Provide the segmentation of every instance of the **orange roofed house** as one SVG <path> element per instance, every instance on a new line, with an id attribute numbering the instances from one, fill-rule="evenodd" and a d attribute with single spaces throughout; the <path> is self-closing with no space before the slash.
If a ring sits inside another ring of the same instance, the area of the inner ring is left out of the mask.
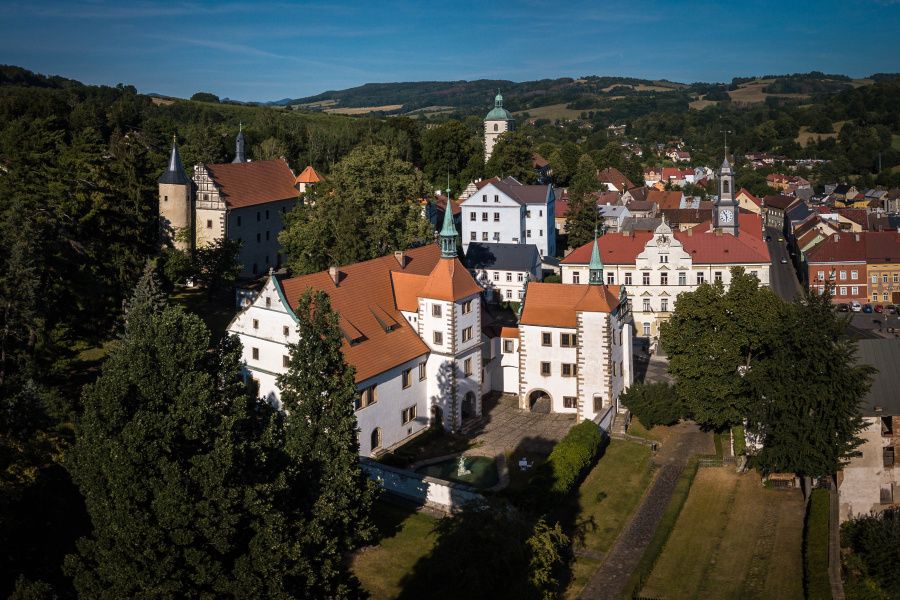
<path id="1" fill-rule="evenodd" d="M 173 142 L 167 169 L 159 179 L 159 207 L 161 231 L 165 243 L 171 243 L 182 250 L 203 246 L 224 238 L 241 242 L 239 258 L 243 277 L 250 277 L 281 266 L 282 257 L 278 236 L 283 227 L 284 214 L 294 206 L 299 196 L 298 185 L 308 186 L 319 175 L 310 167 L 300 175 L 311 181 L 304 183 L 294 174 L 285 160 L 247 161 L 244 152 L 244 137 L 241 131 L 236 138 L 236 156 L 232 163 L 195 165 L 191 178 L 185 173 L 177 147 Z"/>
<path id="2" fill-rule="evenodd" d="M 527 407 L 541 398 L 551 398 L 538 406 L 593 419 L 601 408 L 609 413 L 630 377 L 630 332 L 624 324 L 626 309 L 616 286 L 595 285 L 573 286 L 530 284 L 526 293 L 521 327 L 490 328 L 482 308 L 482 289 L 457 257 L 457 234 L 450 210 L 445 212 L 439 243 L 313 274 L 284 279 L 272 274 L 257 297 L 235 316 L 227 329 L 242 340 L 246 373 L 259 383 L 260 394 L 276 406 L 281 406 L 276 376 L 285 371 L 289 354 L 288 345 L 297 341 L 295 308 L 307 288 L 327 292 L 339 317 L 344 358 L 354 367 L 358 395 L 356 406 L 361 456 L 372 456 L 407 442 L 433 424 L 457 431 L 467 420 L 481 416 L 483 395 L 494 390 L 520 394 L 520 404 Z"/>

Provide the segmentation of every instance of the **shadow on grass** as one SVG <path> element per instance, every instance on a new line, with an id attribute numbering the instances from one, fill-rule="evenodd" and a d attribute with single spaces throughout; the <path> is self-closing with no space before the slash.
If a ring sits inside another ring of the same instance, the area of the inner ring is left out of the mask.
<path id="1" fill-rule="evenodd" d="M 487 498 L 485 502 L 466 505 L 452 517 L 439 520 L 434 529 L 436 543 L 431 553 L 419 559 L 403 580 L 401 599 L 501 598 L 534 599 L 562 593 L 572 581 L 573 543 L 584 538 L 585 532 L 596 525 L 590 520 L 580 520 L 574 494 L 594 463 L 580 473 L 569 490 L 560 491 L 552 465 L 546 462 L 532 467 L 530 477 L 515 487 Z M 511 456 L 527 456 L 535 442 L 549 442 L 537 437 L 522 439 Z M 598 460 L 607 446 L 605 441 L 598 452 Z"/>

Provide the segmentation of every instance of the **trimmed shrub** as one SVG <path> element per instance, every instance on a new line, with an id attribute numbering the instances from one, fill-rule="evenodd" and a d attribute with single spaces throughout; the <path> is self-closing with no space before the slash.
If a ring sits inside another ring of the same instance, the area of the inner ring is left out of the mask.
<path id="1" fill-rule="evenodd" d="M 804 585 L 807 598 L 822 599 L 828 599 L 832 598 L 828 568 L 829 532 L 829 498 L 828 491 L 824 489 L 814 489 L 811 495 L 804 525 Z"/>
<path id="2" fill-rule="evenodd" d="M 675 392 L 675 388 L 666 382 L 648 384 L 638 383 L 629 388 L 620 398 L 621 402 L 649 429 L 657 425 L 670 425 L 676 423 L 685 414 L 685 407 Z"/>
<path id="3" fill-rule="evenodd" d="M 739 456 L 746 453 L 746 441 L 744 429 L 742 426 L 736 426 L 732 428 L 734 456 Z"/>
<path id="4" fill-rule="evenodd" d="M 571 429 L 567 435 L 555 446 L 548 459 L 547 463 L 552 479 L 551 491 L 560 494 L 568 494 L 576 485 L 584 473 L 593 466 L 599 454 L 602 441 L 602 435 L 598 426 L 593 421 L 584 421 Z"/>

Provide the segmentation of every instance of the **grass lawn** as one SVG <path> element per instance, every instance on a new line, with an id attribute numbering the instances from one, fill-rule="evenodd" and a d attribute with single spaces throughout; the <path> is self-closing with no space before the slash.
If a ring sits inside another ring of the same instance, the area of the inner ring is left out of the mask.
<path id="1" fill-rule="evenodd" d="M 579 489 L 572 508 L 576 511 L 576 523 L 584 527 L 584 539 L 575 543 L 576 560 L 573 566 L 572 581 L 566 596 L 570 598 L 577 597 L 612 546 L 629 516 L 637 506 L 651 478 L 651 454 L 648 446 L 626 441 L 612 440 L 605 453 L 585 479 Z"/>
<path id="2" fill-rule="evenodd" d="M 358 551 L 352 560 L 351 569 L 374 600 L 396 598 L 402 589 L 400 584 L 404 576 L 411 571 L 418 560 L 430 552 L 435 542 L 435 537 L 430 534 L 437 520 L 424 513 L 411 511 L 386 502 L 378 502 L 375 506 L 373 517 L 378 528 L 380 538 L 377 546 L 371 546 Z"/>
<path id="3" fill-rule="evenodd" d="M 803 598 L 801 549 L 804 512 L 804 503 L 800 490 L 778 490 L 763 488 L 756 472 L 738 476 L 729 468 L 707 468 L 699 470 L 674 530 L 640 595 L 672 599 L 685 598 Z"/>

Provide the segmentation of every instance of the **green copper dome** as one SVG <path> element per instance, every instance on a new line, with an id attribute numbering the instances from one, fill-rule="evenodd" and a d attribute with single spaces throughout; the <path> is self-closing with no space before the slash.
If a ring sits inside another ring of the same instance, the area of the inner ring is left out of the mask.
<path id="1" fill-rule="evenodd" d="M 499 91 L 495 98 L 495 107 L 489 112 L 485 118 L 485 120 L 513 120 L 512 115 L 507 110 L 502 107 L 503 99 Z"/>

